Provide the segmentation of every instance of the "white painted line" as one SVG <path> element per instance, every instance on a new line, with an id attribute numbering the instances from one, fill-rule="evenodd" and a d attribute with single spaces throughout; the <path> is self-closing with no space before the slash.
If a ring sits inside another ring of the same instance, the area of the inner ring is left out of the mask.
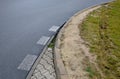
<path id="1" fill-rule="evenodd" d="M 51 37 L 43 36 L 42 36 L 38 42 L 37 43 L 37 44 L 44 45 L 47 43 L 50 38 Z"/>
<path id="2" fill-rule="evenodd" d="M 57 26 L 52 26 L 49 30 L 50 31 L 55 32 L 61 27 Z"/>
<path id="3" fill-rule="evenodd" d="M 36 55 L 27 55 L 22 62 L 18 67 L 17 69 L 22 70 L 29 71 L 31 67 L 35 61 L 37 57 Z"/>

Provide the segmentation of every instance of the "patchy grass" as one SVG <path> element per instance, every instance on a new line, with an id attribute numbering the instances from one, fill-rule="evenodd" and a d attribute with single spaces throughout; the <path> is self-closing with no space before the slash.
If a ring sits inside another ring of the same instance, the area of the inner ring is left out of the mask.
<path id="1" fill-rule="evenodd" d="M 98 72 L 93 63 L 89 62 L 87 58 L 86 62 L 85 60 L 86 64 L 85 71 L 87 72 L 90 79 L 102 79 L 99 72 Z"/>
<path id="2" fill-rule="evenodd" d="M 54 48 L 55 42 L 56 37 L 54 37 L 51 42 L 48 46 L 50 48 Z"/>
<path id="3" fill-rule="evenodd" d="M 90 53 L 91 52 L 97 55 L 97 62 L 105 77 L 100 79 L 120 79 L 120 0 L 116 0 L 116 1 L 110 3 L 106 6 L 101 7 L 100 9 L 96 10 L 88 15 L 88 16 L 84 21 L 82 25 L 80 25 L 81 34 L 82 38 L 88 42 L 89 42 L 90 49 Z M 88 66 L 87 71 L 89 71 L 91 73 L 91 77 L 93 74 Z"/>
<path id="4" fill-rule="evenodd" d="M 86 70 L 89 74 L 90 77 L 93 78 L 95 73 L 92 69 L 91 67 L 87 67 Z"/>

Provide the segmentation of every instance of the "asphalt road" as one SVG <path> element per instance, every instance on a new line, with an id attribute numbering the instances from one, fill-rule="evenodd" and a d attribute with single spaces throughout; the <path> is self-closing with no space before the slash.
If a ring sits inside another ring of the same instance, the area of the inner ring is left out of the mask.
<path id="1" fill-rule="evenodd" d="M 31 66 L 31 63 L 31 61 L 34 61 L 38 55 L 39 55 L 42 50 L 44 46 L 37 43 L 39 39 L 43 36 L 51 37 L 51 36 L 55 33 L 48 30 L 54 25 L 59 26 L 60 26 L 66 21 L 75 13 L 90 6 L 104 2 L 111 1 L 109 0 L 0 0 L 0 79 L 25 79 L 29 71 L 29 67 L 25 68 L 26 63 L 30 64 L 30 65 L 26 65 L 27 66 Z M 31 56 L 32 58 L 32 59 L 30 58 Z"/>

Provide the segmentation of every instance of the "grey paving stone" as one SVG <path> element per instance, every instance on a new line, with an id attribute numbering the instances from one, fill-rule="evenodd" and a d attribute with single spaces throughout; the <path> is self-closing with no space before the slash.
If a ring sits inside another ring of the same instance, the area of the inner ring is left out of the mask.
<path id="1" fill-rule="evenodd" d="M 51 60 L 51 62 L 53 62 L 53 58 L 49 57 L 48 55 L 44 55 L 43 58 L 47 60 Z"/>
<path id="2" fill-rule="evenodd" d="M 36 73 L 34 75 L 37 79 L 43 76 L 41 74 L 40 72 Z"/>
<path id="3" fill-rule="evenodd" d="M 51 74 L 56 71 L 55 70 L 55 69 L 51 66 L 49 69 L 50 74 Z"/>
<path id="4" fill-rule="evenodd" d="M 45 55 L 49 54 L 51 52 L 46 51 Z"/>
<path id="5" fill-rule="evenodd" d="M 52 76 L 56 78 L 56 73 L 54 72 L 50 74 L 52 75 Z"/>
<path id="6" fill-rule="evenodd" d="M 37 69 L 35 69 L 33 74 L 38 73 L 40 71 Z"/>
<path id="7" fill-rule="evenodd" d="M 32 76 L 31 79 L 38 79 L 34 76 Z"/>
<path id="8" fill-rule="evenodd" d="M 48 71 L 42 66 L 44 65 L 39 64 L 37 67 L 37 71 L 38 69 L 40 73 L 41 72 L 42 75 L 44 73 Z"/>
<path id="9" fill-rule="evenodd" d="M 47 53 L 46 55 L 53 59 L 53 57 L 52 53 Z"/>
<path id="10" fill-rule="evenodd" d="M 41 78 L 42 79 L 46 79 L 46 77 L 42 77 L 44 78 Z M 39 78 L 39 79 L 40 79 L 40 78 Z"/>
<path id="11" fill-rule="evenodd" d="M 57 79 L 53 76 L 51 76 L 50 79 Z"/>
<path id="12" fill-rule="evenodd" d="M 47 79 L 43 76 L 39 77 L 36 79 Z"/>
<path id="13" fill-rule="evenodd" d="M 41 59 L 35 69 L 32 77 L 30 78 L 33 79 L 56 79 L 56 75 L 53 61 L 54 58 L 53 57 L 52 49 L 50 48 L 49 47 L 47 51 L 46 51 Z"/>
<path id="14" fill-rule="evenodd" d="M 47 61 L 47 63 L 53 65 L 53 59 L 46 55 L 45 56 L 44 54 L 43 59 Z"/>
<path id="15" fill-rule="evenodd" d="M 43 75 L 48 79 L 56 79 L 56 77 L 52 75 L 48 72 L 47 72 Z"/>
<path id="16" fill-rule="evenodd" d="M 47 61 L 43 59 L 42 58 L 40 63 L 44 65 L 45 69 L 48 69 L 52 66 L 48 63 L 47 62 Z"/>
<path id="17" fill-rule="evenodd" d="M 47 79 L 50 79 L 51 76 L 49 72 L 47 72 L 43 74 Z"/>

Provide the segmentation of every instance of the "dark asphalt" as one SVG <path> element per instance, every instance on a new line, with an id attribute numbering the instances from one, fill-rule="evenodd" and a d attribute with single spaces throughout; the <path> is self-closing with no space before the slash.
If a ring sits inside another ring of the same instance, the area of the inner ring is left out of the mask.
<path id="1" fill-rule="evenodd" d="M 44 46 L 38 45 L 36 43 L 40 38 L 42 36 L 51 36 L 55 33 L 51 32 L 49 32 L 48 29 L 54 25 L 58 25 L 59 26 L 63 24 L 66 21 L 75 13 L 90 6 L 104 2 L 111 1 L 109 0 L 0 0 L 0 79 L 25 79 L 25 78 L 27 75 L 28 71 L 20 70 L 17 69 L 17 68 L 21 62 L 22 62 L 26 55 L 31 54 L 36 55 L 38 56 L 42 50 Z"/>

